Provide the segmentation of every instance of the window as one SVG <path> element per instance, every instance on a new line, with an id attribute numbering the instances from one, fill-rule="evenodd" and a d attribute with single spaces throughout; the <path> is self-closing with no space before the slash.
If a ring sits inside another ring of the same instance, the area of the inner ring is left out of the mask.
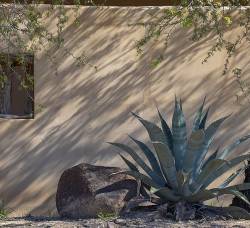
<path id="1" fill-rule="evenodd" d="M 27 54 L 12 55 L 8 54 L 0 54 L 0 118 L 26 119 L 30 119 L 34 117 L 34 59 L 33 55 Z"/>

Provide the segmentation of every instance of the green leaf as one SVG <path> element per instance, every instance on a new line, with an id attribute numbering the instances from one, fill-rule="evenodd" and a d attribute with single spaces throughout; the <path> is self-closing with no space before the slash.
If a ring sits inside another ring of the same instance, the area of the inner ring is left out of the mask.
<path id="1" fill-rule="evenodd" d="M 175 107 L 173 116 L 172 121 L 172 125 L 173 145 L 173 152 L 176 164 L 176 167 L 177 171 L 181 169 L 183 161 L 187 146 L 187 135 L 185 119 L 180 105 L 175 98 Z"/>
<path id="2" fill-rule="evenodd" d="M 146 129 L 148 133 L 149 137 L 151 141 L 158 141 L 167 144 L 167 142 L 164 134 L 161 129 L 156 125 L 153 123 L 146 120 L 145 120 L 136 114 L 132 112 L 132 116 L 133 114 L 142 124 Z"/>
<path id="3" fill-rule="evenodd" d="M 250 135 L 245 135 L 247 136 L 241 137 L 241 138 L 237 140 L 222 151 L 222 153 L 221 153 L 216 157 L 224 159 L 226 156 L 230 156 L 231 152 L 239 145 L 243 142 L 249 139 L 250 139 Z"/>
<path id="4" fill-rule="evenodd" d="M 131 162 L 123 156 L 124 155 L 119 154 L 122 159 L 131 170 L 134 171 L 139 172 L 138 168 Z"/>
<path id="5" fill-rule="evenodd" d="M 239 191 L 238 190 L 236 186 L 235 187 L 231 186 L 233 187 L 230 187 L 222 189 L 212 189 L 209 191 L 215 192 L 217 196 L 217 197 L 222 195 L 229 194 L 233 195 L 245 202 L 246 204 L 250 205 L 250 203 L 245 195 L 243 194 Z"/>
<path id="6" fill-rule="evenodd" d="M 197 111 L 195 115 L 194 121 L 193 124 L 193 130 L 192 130 L 193 132 L 197 130 L 198 130 L 200 125 L 203 112 L 204 105 L 205 103 L 206 98 L 205 96 L 202 104 Z"/>
<path id="7" fill-rule="evenodd" d="M 229 161 L 223 165 L 217 170 L 215 170 L 212 172 L 210 174 L 207 178 L 207 179 L 203 181 L 203 185 L 202 188 L 205 188 L 213 182 L 218 178 L 242 162 L 247 160 L 250 159 L 250 154 L 246 154 L 248 155 L 243 155 L 235 158 Z"/>
<path id="8" fill-rule="evenodd" d="M 234 173 L 227 178 L 219 187 L 220 188 L 224 188 L 228 186 L 231 182 L 241 174 L 245 171 L 244 170 L 249 166 L 245 166 L 245 167 L 239 169 Z"/>
<path id="9" fill-rule="evenodd" d="M 168 144 L 169 149 L 172 151 L 173 149 L 173 142 L 171 129 L 169 127 L 167 123 L 162 116 L 159 110 L 158 109 L 158 114 L 160 118 L 162 129 L 164 134 L 166 138 L 166 140 Z"/>
<path id="10" fill-rule="evenodd" d="M 164 174 L 165 178 L 169 184 L 173 189 L 177 189 L 178 187 L 177 179 L 176 174 L 175 162 L 174 157 L 173 157 L 171 152 L 166 144 L 159 142 L 152 142 L 158 157 L 158 161 L 159 160 L 162 172 Z"/>
<path id="11" fill-rule="evenodd" d="M 200 124 L 199 125 L 199 129 L 201 129 L 205 130 L 206 123 L 209 111 L 209 107 L 206 112 L 202 118 Z"/>
<path id="12" fill-rule="evenodd" d="M 160 189 L 159 189 L 154 192 L 154 194 L 160 197 L 161 198 L 165 199 L 166 201 L 177 202 L 180 200 L 180 196 L 178 196 L 170 189 L 165 187 Z"/>
<path id="13" fill-rule="evenodd" d="M 159 174 L 161 176 L 162 174 L 159 163 L 158 162 L 153 152 L 149 149 L 147 145 L 142 142 L 138 140 L 137 140 L 131 136 L 129 136 L 138 146 L 143 152 L 147 158 L 153 170 Z"/>
<path id="14" fill-rule="evenodd" d="M 129 154 L 134 160 L 146 173 L 148 175 L 155 181 L 160 185 L 165 183 L 165 180 L 155 172 L 139 157 L 134 151 L 134 150 L 127 146 L 123 144 L 117 143 L 110 143 L 110 144 L 115 146 Z"/>
<path id="15" fill-rule="evenodd" d="M 208 163 L 209 162 L 212 160 L 216 159 L 217 155 L 219 151 L 219 146 L 214 153 L 209 156 L 203 165 L 202 168 L 204 168 Z"/>
<path id="16" fill-rule="evenodd" d="M 214 159 L 216 160 L 212 160 L 207 164 L 199 175 L 196 181 L 195 180 L 191 186 L 191 189 L 195 192 L 199 191 L 202 186 L 204 185 L 211 175 L 211 173 L 212 173 L 216 172 L 219 168 L 223 166 L 223 165 L 229 163 L 225 160 L 219 159 Z M 212 171 L 214 172 L 211 172 Z"/>
<path id="17" fill-rule="evenodd" d="M 217 120 L 211 124 L 209 126 L 205 131 L 205 140 L 203 148 L 203 150 L 196 158 L 195 164 L 196 170 L 195 176 L 197 176 L 199 172 L 199 171 L 203 165 L 204 161 L 205 158 L 208 151 L 210 145 L 215 135 L 215 134 L 220 126 L 230 115 L 227 116 Z"/>
<path id="18" fill-rule="evenodd" d="M 230 115 L 227 116 L 222 118 L 221 118 L 215 121 L 211 124 L 209 126 L 205 131 L 206 138 L 206 142 L 209 146 L 210 144 L 211 143 L 213 139 L 215 134 L 220 126 L 226 119 L 230 117 Z"/>
<path id="19" fill-rule="evenodd" d="M 133 171 L 122 171 L 115 173 L 111 174 L 111 176 L 122 174 L 128 175 L 133 177 L 138 180 L 140 180 L 145 184 L 151 187 L 158 189 L 162 188 L 164 186 L 158 185 L 158 184 L 153 181 L 155 180 L 153 180 L 147 176 L 139 172 Z"/>
<path id="20" fill-rule="evenodd" d="M 203 130 L 198 130 L 196 131 L 191 133 L 190 139 L 189 139 L 187 147 L 187 151 L 184 157 L 183 168 L 184 172 L 188 173 L 192 171 L 197 167 L 194 166 L 196 159 L 196 158 L 202 151 L 205 138 L 205 134 Z"/>

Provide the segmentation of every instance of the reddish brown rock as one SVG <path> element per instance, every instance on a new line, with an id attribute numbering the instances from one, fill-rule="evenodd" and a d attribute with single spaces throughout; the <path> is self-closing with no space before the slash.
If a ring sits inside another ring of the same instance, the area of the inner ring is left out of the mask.
<path id="1" fill-rule="evenodd" d="M 121 168 L 111 167 L 95 166 L 83 163 L 64 171 L 59 181 L 56 197 L 56 204 L 59 215 L 63 217 L 72 218 L 85 218 L 96 217 L 100 212 L 105 213 L 111 213 L 120 214 L 130 199 L 136 195 L 137 184 L 135 180 L 123 174 L 116 175 L 111 177 L 111 174 L 121 171 Z"/>

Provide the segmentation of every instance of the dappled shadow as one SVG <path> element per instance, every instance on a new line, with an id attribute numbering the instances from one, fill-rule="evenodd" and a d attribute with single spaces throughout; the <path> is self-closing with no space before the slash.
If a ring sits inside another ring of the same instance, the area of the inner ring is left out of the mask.
<path id="1" fill-rule="evenodd" d="M 139 58 L 134 47 L 135 41 L 143 35 L 143 28 L 133 25 L 127 25 L 139 20 L 146 20 L 151 9 L 119 8 L 108 9 L 82 8 L 79 26 L 69 25 L 64 33 L 65 47 L 78 55 L 83 51 L 90 57 L 89 61 L 98 67 L 98 71 L 88 66 L 82 67 L 77 67 L 72 59 L 61 50 L 51 50 L 54 54 L 57 64 L 57 70 L 55 74 L 55 65 L 48 61 L 47 57 L 43 52 L 37 53 L 35 65 L 35 102 L 44 106 L 43 110 L 37 114 L 34 120 L 0 120 L 1 127 L 0 134 L 1 138 L 0 171 L 1 178 L 0 187 L 1 195 L 9 207 L 14 208 L 16 213 L 47 214 L 55 214 L 55 193 L 58 181 L 63 170 L 82 162 L 88 162 L 93 164 L 125 166 L 117 155 L 117 150 L 106 143 L 108 141 L 117 141 L 124 142 L 132 146 L 126 134 L 130 134 L 147 142 L 148 139 L 144 130 L 130 114 L 132 110 L 146 118 L 158 122 L 155 106 L 159 107 L 169 121 L 172 113 L 174 94 L 183 98 L 187 120 L 191 123 L 193 114 L 205 95 L 207 95 L 208 105 L 212 105 L 210 114 L 211 118 L 218 118 L 233 111 L 233 115 L 220 130 L 219 139 L 211 149 L 215 149 L 219 142 L 223 144 L 250 131 L 250 127 L 248 118 L 250 111 L 247 107 L 236 104 L 235 95 L 238 89 L 231 75 L 221 76 L 225 53 L 221 53 L 215 56 L 206 64 L 202 66 L 201 61 L 211 44 L 208 40 L 202 43 L 193 44 L 184 39 L 191 32 L 187 30 L 177 30 L 168 51 L 164 52 L 165 60 L 156 68 L 152 68 L 149 63 L 153 57 L 157 57 L 162 49 L 160 45 L 151 45 L 150 50 L 151 59 L 146 55 Z M 247 56 L 242 56 L 236 60 L 243 64 L 247 62 Z M 53 28 L 53 20 L 48 19 L 48 27 Z M 248 147 L 241 147 L 242 152 Z"/>

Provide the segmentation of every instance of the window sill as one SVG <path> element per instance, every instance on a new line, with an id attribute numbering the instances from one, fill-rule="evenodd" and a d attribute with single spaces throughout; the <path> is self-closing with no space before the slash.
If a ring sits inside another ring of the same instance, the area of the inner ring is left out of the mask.
<path id="1" fill-rule="evenodd" d="M 34 115 L 32 114 L 22 115 L 18 115 L 4 114 L 0 114 L 0 119 L 34 119 Z"/>

